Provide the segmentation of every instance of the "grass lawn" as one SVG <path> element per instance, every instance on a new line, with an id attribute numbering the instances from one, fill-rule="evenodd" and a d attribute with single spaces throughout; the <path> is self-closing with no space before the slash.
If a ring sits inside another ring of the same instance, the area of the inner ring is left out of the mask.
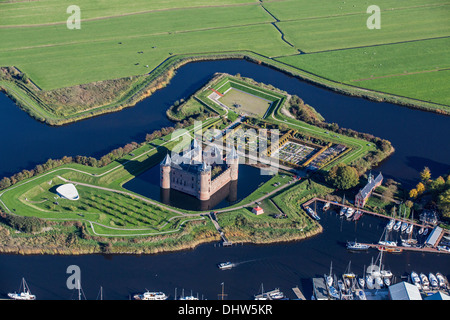
<path id="1" fill-rule="evenodd" d="M 222 97 L 219 100 L 227 106 L 239 113 L 239 112 L 243 112 L 249 114 L 258 116 L 263 117 L 272 103 L 273 102 L 250 94 L 237 89 L 232 88 Z"/>

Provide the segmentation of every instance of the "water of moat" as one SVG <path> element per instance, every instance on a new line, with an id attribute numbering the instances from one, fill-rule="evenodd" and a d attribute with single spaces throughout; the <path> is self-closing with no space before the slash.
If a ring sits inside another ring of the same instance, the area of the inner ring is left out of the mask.
<path id="1" fill-rule="evenodd" d="M 165 110 L 178 99 L 187 97 L 203 85 L 216 72 L 239 73 L 260 82 L 269 83 L 290 93 L 298 95 L 315 108 L 329 121 L 356 130 L 373 134 L 391 141 L 397 151 L 376 169 L 408 186 L 415 184 L 420 170 L 425 166 L 429 166 L 434 177 L 449 171 L 450 147 L 450 118 L 385 103 L 378 103 L 338 94 L 309 84 L 266 67 L 239 60 L 191 63 L 181 68 L 168 86 L 131 108 L 61 127 L 49 127 L 30 118 L 4 95 L 0 94 L 0 176 L 8 175 L 44 162 L 49 158 L 59 158 L 65 155 L 82 155 L 99 157 L 113 149 L 132 141 L 142 141 L 146 133 L 171 124 L 165 116 Z M 194 250 L 147 256 L 107 256 L 97 255 L 75 256 L 34 256 L 0 255 L 0 295 L 12 290 L 18 290 L 21 277 L 25 277 L 32 291 L 41 299 L 71 299 L 77 297 L 77 293 L 66 288 L 67 266 L 75 264 L 81 268 L 83 289 L 88 299 L 95 299 L 101 285 L 105 299 L 128 299 L 131 294 L 145 290 L 162 290 L 173 297 L 176 287 L 180 295 L 182 288 L 208 299 L 216 299 L 223 282 L 229 299 L 248 299 L 259 290 L 262 282 L 265 289 L 278 287 L 292 298 L 292 287 L 299 286 L 308 299 L 311 294 L 311 278 L 328 272 L 332 261 L 335 273 L 343 273 L 350 262 L 352 271 L 361 275 L 364 267 L 377 258 L 378 252 L 349 253 L 345 247 L 345 242 L 356 238 L 360 241 L 376 242 L 380 237 L 386 221 L 364 215 L 357 223 L 340 220 L 335 213 L 322 214 L 323 233 L 313 238 L 298 242 L 259 246 L 241 245 L 225 248 L 210 244 L 202 244 Z M 383 263 L 399 278 L 412 270 L 426 273 L 439 271 L 448 277 L 450 273 L 450 259 L 448 255 L 405 252 L 401 254 L 384 255 Z M 215 264 L 227 260 L 239 263 L 236 268 L 221 272 Z"/>

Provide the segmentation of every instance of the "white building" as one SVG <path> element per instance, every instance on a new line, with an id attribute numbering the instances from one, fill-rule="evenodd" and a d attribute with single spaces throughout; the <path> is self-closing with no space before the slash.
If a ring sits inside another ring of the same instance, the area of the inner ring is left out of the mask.
<path id="1" fill-rule="evenodd" d="M 75 186 L 73 184 L 69 183 L 70 184 L 66 184 L 59 186 L 56 190 L 57 194 L 62 198 L 70 200 L 77 200 L 79 199 L 79 195 L 77 190 Z"/>

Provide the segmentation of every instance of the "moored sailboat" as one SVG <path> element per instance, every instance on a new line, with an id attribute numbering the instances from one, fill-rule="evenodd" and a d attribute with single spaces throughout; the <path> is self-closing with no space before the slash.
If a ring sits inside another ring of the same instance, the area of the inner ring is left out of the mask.
<path id="1" fill-rule="evenodd" d="M 19 293 L 15 293 L 17 292 L 12 293 L 8 293 L 8 297 L 15 300 L 35 300 L 36 298 L 36 296 L 32 294 L 24 278 L 22 278 L 21 286 L 20 290 L 22 291 Z"/>

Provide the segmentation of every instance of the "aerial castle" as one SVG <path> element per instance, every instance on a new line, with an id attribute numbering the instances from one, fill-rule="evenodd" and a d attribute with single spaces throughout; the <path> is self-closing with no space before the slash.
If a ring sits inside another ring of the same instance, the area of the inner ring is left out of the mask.
<path id="1" fill-rule="evenodd" d="M 236 151 L 233 147 L 229 153 L 224 157 L 218 147 L 214 145 L 207 150 L 203 151 L 201 144 L 194 139 L 189 150 L 183 154 L 176 154 L 170 157 L 168 153 L 160 165 L 160 186 L 164 189 L 172 189 L 180 191 L 196 197 L 200 200 L 209 200 L 212 195 L 219 190 L 229 182 L 234 181 L 238 179 L 239 158 Z"/>

